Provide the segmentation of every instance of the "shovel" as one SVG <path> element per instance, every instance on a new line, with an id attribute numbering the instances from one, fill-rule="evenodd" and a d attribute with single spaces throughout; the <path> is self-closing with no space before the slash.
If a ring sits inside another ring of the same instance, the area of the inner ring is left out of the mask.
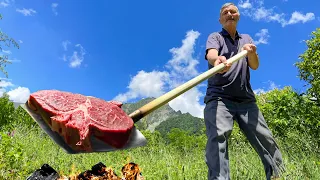
<path id="1" fill-rule="evenodd" d="M 222 70 L 225 66 L 224 64 L 220 64 L 216 66 L 192 79 L 161 96 L 138 109 L 133 112 L 128 116 L 133 120 L 134 124 L 144 117 L 180 95 L 194 87 L 205 80 L 211 77 L 215 74 Z M 122 148 L 114 148 L 103 142 L 93 136 L 90 136 L 92 147 L 92 152 L 107 152 L 126 149 L 138 147 L 146 145 L 147 141 L 141 132 L 134 126 L 129 139 L 128 143 Z M 51 130 L 51 129 L 45 122 L 40 115 L 34 113 L 32 109 L 28 107 L 28 103 L 20 105 L 23 109 L 27 111 L 29 115 L 33 118 L 44 131 L 48 134 L 51 139 L 68 153 L 71 154 L 88 153 L 84 151 L 76 151 L 71 148 L 58 133 Z M 239 60 L 247 55 L 247 51 L 244 50 L 227 60 L 227 62 L 231 64 Z"/>

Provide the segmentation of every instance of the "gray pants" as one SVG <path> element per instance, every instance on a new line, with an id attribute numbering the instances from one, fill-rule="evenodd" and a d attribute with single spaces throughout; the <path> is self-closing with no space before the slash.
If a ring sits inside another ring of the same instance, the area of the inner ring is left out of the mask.
<path id="1" fill-rule="evenodd" d="M 206 132 L 208 139 L 206 149 L 206 161 L 208 168 L 208 180 L 229 180 L 230 178 L 228 151 L 228 140 L 233 128 L 233 121 L 236 120 L 240 128 L 260 157 L 264 166 L 267 180 L 271 179 L 272 174 L 273 175 L 279 176 L 282 170 L 281 168 L 282 164 L 282 157 L 278 146 L 273 138 L 272 134 L 267 125 L 264 118 L 255 102 L 247 103 L 238 103 L 224 99 L 222 100 L 214 100 L 207 103 L 204 112 L 204 116 L 206 128 Z"/>

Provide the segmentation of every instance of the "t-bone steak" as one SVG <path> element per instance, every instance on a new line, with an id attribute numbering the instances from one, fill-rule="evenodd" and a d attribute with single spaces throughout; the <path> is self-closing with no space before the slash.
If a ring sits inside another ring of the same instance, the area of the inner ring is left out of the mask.
<path id="1" fill-rule="evenodd" d="M 53 131 L 57 132 L 64 138 L 65 142 L 75 150 L 86 151 L 92 151 L 92 148 L 90 140 L 90 136 L 92 135 L 113 147 L 118 148 L 122 148 L 128 141 L 129 137 L 134 125 L 133 120 L 121 109 L 122 103 L 114 101 L 110 101 L 108 102 L 98 98 L 56 90 L 41 90 L 30 95 L 27 105 L 37 113 L 40 114 Z"/>

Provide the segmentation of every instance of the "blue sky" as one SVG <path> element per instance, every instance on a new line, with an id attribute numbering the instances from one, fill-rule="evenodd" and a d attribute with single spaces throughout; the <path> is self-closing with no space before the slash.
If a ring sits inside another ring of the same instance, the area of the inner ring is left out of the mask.
<path id="1" fill-rule="evenodd" d="M 220 8 L 226 1 L 188 1 L 184 0 L 168 1 L 131 1 L 127 0 L 109 1 L 69 0 L 65 1 L 53 0 L 40 1 L 36 0 L 0 0 L 0 11 L 3 17 L 0 23 L 1 30 L 20 43 L 20 49 L 2 46 L 3 50 L 2 54 L 7 54 L 13 63 L 7 66 L 8 79 L 0 73 L 2 92 L 7 91 L 13 101 L 25 102 L 31 92 L 46 89 L 55 89 L 99 97 L 108 101 L 114 99 L 124 102 L 134 102 L 146 97 L 157 97 L 207 70 L 207 63 L 204 59 L 205 46 L 208 35 L 213 32 L 222 30 L 218 21 Z M 303 40 L 309 39 L 311 32 L 320 26 L 320 16 L 317 12 L 320 2 L 315 0 L 311 2 L 287 0 L 243 0 L 241 1 L 229 1 L 238 5 L 241 16 L 238 26 L 238 32 L 249 34 L 256 42 L 260 59 L 260 67 L 255 71 L 251 71 L 251 83 L 255 92 L 263 92 L 277 87 L 290 86 L 299 91 L 304 91 L 303 84 L 297 77 L 297 69 L 293 64 L 300 59 L 297 57 L 307 49 Z M 202 117 L 202 111 L 204 107 L 203 100 L 206 88 L 206 81 L 170 102 L 170 106 L 177 110 L 190 113 L 195 116 Z"/>

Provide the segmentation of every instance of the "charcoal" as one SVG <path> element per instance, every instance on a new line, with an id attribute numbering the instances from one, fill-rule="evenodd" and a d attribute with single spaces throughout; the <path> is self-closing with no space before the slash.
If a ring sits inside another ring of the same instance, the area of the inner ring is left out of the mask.
<path id="1" fill-rule="evenodd" d="M 91 175 L 92 177 L 93 175 L 91 170 L 87 170 L 87 171 L 82 172 L 77 176 L 77 180 L 90 180 L 91 179 Z"/>
<path id="2" fill-rule="evenodd" d="M 103 176 L 106 172 L 105 170 L 106 166 L 101 162 L 98 163 L 93 166 L 92 167 L 92 174 L 96 175 L 97 176 Z"/>
<path id="3" fill-rule="evenodd" d="M 59 177 L 59 175 L 51 166 L 47 164 L 43 164 L 40 169 L 38 169 L 34 172 L 33 173 L 33 174 L 28 177 L 27 180 L 57 180 Z"/>
<path id="4" fill-rule="evenodd" d="M 77 179 L 82 180 L 89 180 L 91 176 L 104 176 L 106 172 L 105 170 L 106 166 L 101 162 L 98 163 L 92 166 L 91 170 L 87 170 L 83 172 L 80 173 L 77 177 Z"/>

